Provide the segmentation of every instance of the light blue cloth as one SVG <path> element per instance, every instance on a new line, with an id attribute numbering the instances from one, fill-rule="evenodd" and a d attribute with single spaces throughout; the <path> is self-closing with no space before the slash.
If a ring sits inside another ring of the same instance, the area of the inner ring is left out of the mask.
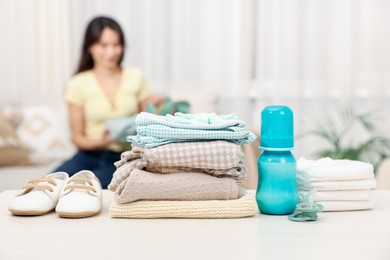
<path id="1" fill-rule="evenodd" d="M 110 137 L 118 142 L 126 142 L 127 135 L 128 136 L 137 134 L 135 121 L 136 117 L 137 116 L 127 116 L 129 117 L 124 117 L 108 119 L 104 122 L 108 128 Z"/>
<path id="2" fill-rule="evenodd" d="M 236 127 L 245 127 L 245 122 L 235 119 L 225 120 L 221 120 L 221 122 L 211 123 L 192 122 L 188 122 L 188 120 L 184 123 L 178 123 L 171 119 L 166 118 L 173 117 L 172 115 L 162 116 L 144 112 L 137 115 L 136 122 L 136 126 L 160 125 L 164 125 L 172 128 L 193 129 L 213 130 L 217 130 L 226 129 L 231 126 Z"/>
<path id="3" fill-rule="evenodd" d="M 127 141 L 131 142 L 133 146 L 138 146 L 146 148 L 153 148 L 164 144 L 176 142 L 189 142 L 219 140 L 225 140 L 239 145 L 243 145 L 254 141 L 256 138 L 255 134 L 246 129 L 244 122 L 235 119 L 223 120 L 220 122 L 212 124 L 204 124 L 200 123 L 182 124 L 168 120 L 163 116 L 159 116 L 146 113 L 141 113 L 136 117 L 137 131 L 137 135 L 127 137 Z"/>
<path id="4" fill-rule="evenodd" d="M 186 124 L 212 124 L 225 123 L 229 121 L 230 120 L 237 120 L 237 115 L 235 114 L 223 115 L 218 115 L 215 113 L 207 113 L 191 114 L 187 114 L 179 112 L 177 112 L 173 115 L 168 114 L 165 116 L 168 121 Z"/>

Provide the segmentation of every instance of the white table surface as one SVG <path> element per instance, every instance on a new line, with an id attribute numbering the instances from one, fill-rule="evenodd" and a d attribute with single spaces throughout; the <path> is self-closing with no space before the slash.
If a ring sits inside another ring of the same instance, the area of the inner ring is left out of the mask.
<path id="1" fill-rule="evenodd" d="M 204 219 L 111 219 L 108 214 L 108 207 L 113 198 L 113 193 L 104 190 L 104 205 L 100 215 L 82 219 L 63 219 L 58 217 L 55 212 L 36 217 L 15 217 L 8 212 L 7 205 L 14 195 L 16 191 L 5 191 L 0 194 L 0 259 L 159 259 L 322 259 L 351 259 L 390 260 L 390 191 L 374 191 L 374 209 L 367 211 L 320 213 L 318 221 L 301 223 L 289 221 L 286 216 L 272 216 L 259 214 L 254 217 L 239 219 L 222 219 L 218 220 Z"/>

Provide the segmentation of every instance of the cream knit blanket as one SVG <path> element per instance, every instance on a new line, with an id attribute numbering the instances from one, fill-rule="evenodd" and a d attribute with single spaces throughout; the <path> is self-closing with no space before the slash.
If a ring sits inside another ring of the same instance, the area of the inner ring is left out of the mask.
<path id="1" fill-rule="evenodd" d="M 234 179 L 228 178 L 221 178 L 212 176 L 202 173 L 190 172 L 163 174 L 152 173 L 138 169 L 133 169 L 129 177 L 119 185 L 115 191 L 115 198 L 118 203 L 127 203 L 139 200 L 220 200 L 230 200 L 242 197 L 246 192 Z"/>
<path id="2" fill-rule="evenodd" d="M 131 203 L 121 204 L 114 201 L 110 204 L 109 213 L 111 218 L 237 218 L 254 216 L 258 211 L 258 210 L 254 194 L 248 194 L 238 199 L 232 200 L 220 200 L 198 201 L 139 201 Z"/>

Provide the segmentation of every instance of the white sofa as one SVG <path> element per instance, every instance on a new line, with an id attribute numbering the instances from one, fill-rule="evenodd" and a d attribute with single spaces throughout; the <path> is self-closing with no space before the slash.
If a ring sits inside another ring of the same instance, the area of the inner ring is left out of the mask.
<path id="1" fill-rule="evenodd" d="M 73 154 L 75 150 L 70 137 L 66 107 L 64 103 L 57 104 L 31 105 L 26 105 L 19 108 L 22 115 L 22 120 L 17 130 L 18 135 L 23 144 L 29 149 L 31 156 L 35 164 L 27 166 L 14 166 L 0 167 L 0 192 L 7 189 L 17 189 L 23 187 L 29 179 L 43 176 L 49 173 L 64 160 L 68 158 Z M 185 99 L 191 103 L 191 109 L 193 113 L 206 112 L 218 112 L 218 99 L 216 94 L 190 91 L 175 92 L 169 95 L 175 100 Z M 245 163 L 249 169 L 250 173 L 243 184 L 249 188 L 256 188 L 257 182 L 257 175 L 256 162 L 258 155 L 258 142 L 243 147 L 246 154 Z"/>

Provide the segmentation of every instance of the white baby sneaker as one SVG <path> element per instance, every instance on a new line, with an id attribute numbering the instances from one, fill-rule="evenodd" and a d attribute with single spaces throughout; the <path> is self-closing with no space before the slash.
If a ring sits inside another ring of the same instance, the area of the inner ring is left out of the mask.
<path id="1" fill-rule="evenodd" d="M 14 215 L 20 215 L 33 216 L 42 215 L 51 211 L 55 208 L 59 198 L 61 192 L 65 184 L 69 178 L 68 174 L 64 172 L 57 172 L 44 176 L 46 177 L 29 180 L 29 182 L 23 189 L 14 199 L 8 206 L 9 211 Z"/>
<path id="2" fill-rule="evenodd" d="M 102 188 L 100 182 L 93 172 L 86 170 L 82 170 L 71 177 L 62 192 L 58 203 L 56 207 L 56 211 L 60 217 L 69 218 L 80 218 L 92 216 L 98 214 L 101 209 L 102 205 Z"/>

